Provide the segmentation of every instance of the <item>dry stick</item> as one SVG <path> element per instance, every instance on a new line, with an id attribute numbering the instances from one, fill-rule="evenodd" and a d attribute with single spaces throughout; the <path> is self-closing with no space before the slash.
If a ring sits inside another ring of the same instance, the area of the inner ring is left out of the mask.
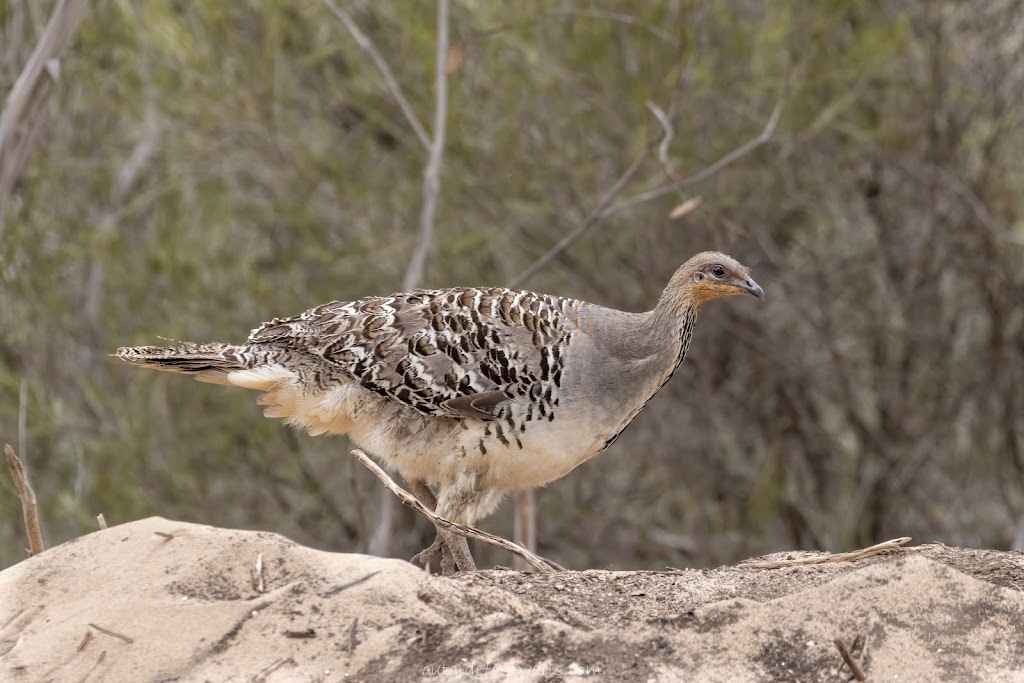
<path id="1" fill-rule="evenodd" d="M 86 631 L 85 635 L 83 639 L 77 649 L 78 653 L 79 652 L 83 651 L 88 644 L 93 638 L 92 631 Z"/>
<path id="2" fill-rule="evenodd" d="M 133 639 L 129 637 L 124 635 L 99 626 L 93 623 L 89 623 L 88 625 L 93 628 L 105 634 L 119 639 L 125 642 L 130 644 L 135 643 Z"/>
<path id="3" fill-rule="evenodd" d="M 521 557 L 540 572 L 547 573 L 558 571 L 561 567 L 532 553 L 505 539 L 478 529 L 453 522 L 437 515 L 421 504 L 417 498 L 397 485 L 389 476 L 360 449 L 355 449 L 350 452 L 379 479 L 393 493 L 405 504 L 427 517 L 436 526 L 470 539 L 477 540 L 502 549 Z"/>
<path id="4" fill-rule="evenodd" d="M 40 124 L 44 119 L 40 113 L 60 72 L 59 59 L 72 40 L 73 36 L 89 5 L 88 0 L 59 0 L 36 46 L 10 91 L 0 117 L 0 236 L 4 228 L 4 213 L 27 158 L 30 147 L 40 129 Z"/>
<path id="5" fill-rule="evenodd" d="M 433 137 L 429 147 L 428 160 L 424 171 L 423 192 L 423 202 L 420 219 L 419 234 L 416 248 L 410 260 L 403 281 L 403 291 L 409 291 L 415 288 L 421 278 L 432 236 L 440 181 L 440 171 L 446 135 L 447 103 L 447 76 L 445 61 L 448 50 L 448 0 L 439 0 L 437 14 L 437 35 L 435 59 L 435 106 L 433 126 Z"/>
<path id="6" fill-rule="evenodd" d="M 108 528 L 104 515 L 101 513 L 97 515 L 97 522 L 100 530 L 104 530 Z"/>
<path id="7" fill-rule="evenodd" d="M 574 243 L 601 220 L 630 207 L 646 202 L 699 183 L 771 140 L 785 101 L 780 99 L 776 104 L 764 128 L 759 135 L 731 151 L 710 165 L 690 176 L 657 188 L 632 196 L 613 204 L 613 200 L 635 174 L 647 154 L 647 147 L 604 195 L 598 205 L 585 220 L 512 280 L 510 287 L 517 287 L 535 274 Z M 663 136 L 658 141 L 659 148 L 664 138 L 672 129 L 664 126 L 668 119 L 662 120 L 663 111 L 653 109 L 648 105 L 649 109 L 663 127 Z"/>
<path id="8" fill-rule="evenodd" d="M 610 204 L 622 189 L 633 177 L 639 169 L 647 155 L 647 146 L 644 150 L 640 153 L 612 186 L 604 194 L 598 204 L 580 225 L 567 234 L 546 252 L 510 281 L 509 287 L 515 289 L 539 271 L 578 240 L 603 217 Z"/>
<path id="9" fill-rule="evenodd" d="M 844 661 L 853 674 L 854 678 L 858 681 L 865 681 L 866 679 L 865 675 L 840 639 L 835 639 L 834 643 L 838 649 Z"/>
<path id="10" fill-rule="evenodd" d="M 332 0 L 323 0 L 328 8 L 336 15 L 359 46 L 368 54 L 383 77 L 388 90 L 399 106 L 408 122 L 425 148 L 430 149 L 432 145 L 431 141 L 411 106 L 387 63 L 368 36 L 364 34 L 348 13 L 335 4 Z"/>
<path id="11" fill-rule="evenodd" d="M 355 617 L 350 627 L 348 635 L 348 655 L 352 654 L 357 644 L 356 640 L 357 636 L 358 617 Z"/>
<path id="12" fill-rule="evenodd" d="M 356 579 L 350 581 L 335 587 L 323 593 L 323 597 L 329 597 L 362 583 L 368 580 L 379 573 L 380 573 L 380 570 L 376 570 Z"/>
<path id="13" fill-rule="evenodd" d="M 31 555 L 37 555 L 45 550 L 39 523 L 37 499 L 25 473 L 21 462 L 10 445 L 4 444 L 4 454 L 22 505 L 24 521 L 29 543 Z"/>
<path id="14" fill-rule="evenodd" d="M 784 104 L 784 99 L 779 99 L 775 105 L 764 128 L 759 135 L 726 154 L 710 165 L 687 177 L 625 199 L 609 207 L 601 216 L 603 218 L 635 205 L 658 198 L 681 189 L 700 183 L 766 143 L 772 138 Z"/>
<path id="15" fill-rule="evenodd" d="M 437 36 L 435 50 L 435 101 L 432 137 L 428 146 L 429 153 L 423 176 L 423 198 L 417 242 L 403 278 L 402 291 L 411 291 L 419 284 L 431 245 L 440 183 L 440 173 L 446 136 L 447 106 L 447 80 L 446 59 L 449 47 L 448 16 L 449 0 L 439 0 L 437 7 Z M 379 501 L 380 518 L 369 544 L 369 553 L 375 555 L 387 555 L 393 523 L 393 500 L 382 491 Z"/>
<path id="16" fill-rule="evenodd" d="M 900 537 L 862 549 L 848 552 L 816 557 L 764 562 L 742 562 L 736 565 L 739 569 L 774 569 L 794 566 L 856 561 L 889 551 L 900 550 L 902 546 L 911 541 L 912 537 Z"/>

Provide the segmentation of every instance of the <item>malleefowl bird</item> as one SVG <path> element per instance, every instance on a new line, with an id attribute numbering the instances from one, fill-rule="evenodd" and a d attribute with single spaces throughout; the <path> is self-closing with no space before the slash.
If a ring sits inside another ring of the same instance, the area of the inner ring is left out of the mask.
<path id="1" fill-rule="evenodd" d="M 259 390 L 265 416 L 282 418 L 312 434 L 343 434 L 404 478 L 418 498 L 442 517 L 469 526 L 491 513 L 507 492 L 543 485 L 563 476 L 609 446 L 670 378 L 685 357 L 701 307 L 712 299 L 741 293 L 765 298 L 746 267 L 722 252 L 702 252 L 677 269 L 653 310 L 641 313 L 624 312 L 568 298 L 500 288 L 458 288 L 418 291 L 321 305 L 294 317 L 275 319 L 253 330 L 244 345 L 184 343 L 175 347 L 120 347 L 116 355 L 130 364 L 193 375 L 197 380 Z M 414 558 L 427 566 L 440 552 L 444 573 L 476 569 L 464 537 L 439 529 L 437 541 Z"/>

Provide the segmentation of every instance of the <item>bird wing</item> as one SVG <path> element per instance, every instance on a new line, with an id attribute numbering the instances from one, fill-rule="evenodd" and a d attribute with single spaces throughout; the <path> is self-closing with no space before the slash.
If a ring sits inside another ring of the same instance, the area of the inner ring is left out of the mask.
<path id="1" fill-rule="evenodd" d="M 248 344 L 276 344 L 316 354 L 354 378 L 362 387 L 413 408 L 426 415 L 493 420 L 503 416 L 502 408 L 510 401 L 522 398 L 536 405 L 542 417 L 552 406 L 552 395 L 560 385 L 563 362 L 562 348 L 568 334 L 568 311 L 577 301 L 528 292 L 503 289 L 460 288 L 440 290 L 423 290 L 386 297 L 370 297 L 351 302 L 330 302 L 291 318 L 273 320 L 252 331 Z"/>

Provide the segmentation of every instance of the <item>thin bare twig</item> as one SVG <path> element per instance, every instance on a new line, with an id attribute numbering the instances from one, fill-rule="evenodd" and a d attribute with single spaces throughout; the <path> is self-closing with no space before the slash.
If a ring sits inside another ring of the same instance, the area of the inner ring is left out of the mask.
<path id="1" fill-rule="evenodd" d="M 887 552 L 902 550 L 901 546 L 911 541 L 912 537 L 900 537 L 862 549 L 848 552 L 799 559 L 762 562 L 742 562 L 737 564 L 737 568 L 750 569 L 774 569 L 795 566 L 842 562 L 849 562 L 856 561 Z"/>
<path id="2" fill-rule="evenodd" d="M 350 452 L 365 466 L 393 493 L 405 504 L 425 516 L 436 526 L 470 539 L 477 540 L 502 549 L 521 557 L 540 572 L 549 573 L 560 569 L 557 565 L 536 555 L 505 539 L 475 528 L 453 522 L 437 515 L 426 507 L 413 495 L 399 486 L 374 462 L 361 449 L 355 449 Z"/>
<path id="3" fill-rule="evenodd" d="M 352 654 L 357 644 L 357 637 L 358 617 L 355 617 L 350 627 L 348 635 L 348 655 Z"/>
<path id="4" fill-rule="evenodd" d="M 421 210 L 417 243 L 403 277 L 402 291 L 410 291 L 416 288 L 420 282 L 432 241 L 437 201 L 440 185 L 440 173 L 446 135 L 447 105 L 447 78 L 446 61 L 449 43 L 448 20 L 449 0 L 439 0 L 437 10 L 437 36 L 435 52 L 435 104 L 432 140 L 428 146 L 429 152 L 423 176 L 423 201 Z M 370 553 L 376 555 L 387 555 L 393 523 L 393 500 L 382 491 L 378 500 L 378 520 L 368 547 Z"/>
<path id="5" fill-rule="evenodd" d="M 439 0 L 437 14 L 437 35 L 435 55 L 435 108 L 433 126 L 433 137 L 429 149 L 428 160 L 424 171 L 423 192 L 423 202 L 420 219 L 419 234 L 416 248 L 409 262 L 403 281 L 403 291 L 410 291 L 418 285 L 421 278 L 432 237 L 438 194 L 440 186 L 440 171 L 446 135 L 447 103 L 447 75 L 445 64 L 448 48 L 448 0 Z"/>
<path id="6" fill-rule="evenodd" d="M 604 216 L 611 203 L 621 190 L 634 176 L 647 156 L 648 151 L 645 145 L 644 150 L 640 153 L 612 186 L 605 193 L 597 205 L 580 225 L 566 235 L 529 266 L 512 279 L 509 285 L 512 289 L 518 287 L 539 271 L 578 240 Z"/>
<path id="7" fill-rule="evenodd" d="M 405 117 L 423 146 L 429 150 L 432 145 L 431 141 L 411 106 L 387 63 L 370 38 L 363 32 L 346 11 L 341 8 L 332 0 L 324 0 L 325 4 L 340 20 L 362 50 L 369 55 L 382 76 L 389 91 L 399 106 Z"/>
<path id="8" fill-rule="evenodd" d="M 88 623 L 89 626 L 109 636 L 117 638 L 129 644 L 135 643 L 133 639 L 127 636 L 99 626 L 93 623 Z"/>
<path id="9" fill-rule="evenodd" d="M 84 635 L 83 639 L 77 649 L 78 653 L 79 652 L 83 651 L 88 644 L 93 638 L 92 631 L 86 631 L 85 635 Z"/>
<path id="10" fill-rule="evenodd" d="M 80 22 L 88 9 L 88 0 L 59 0 L 36 46 L 10 91 L 0 118 L 0 236 L 4 228 L 4 215 L 15 186 L 27 159 L 29 151 L 45 118 L 39 115 L 60 72 L 60 57 L 70 44 Z"/>
<path id="11" fill-rule="evenodd" d="M 16 455 L 13 449 L 9 444 L 4 444 L 4 454 L 22 505 L 24 521 L 29 543 L 29 548 L 31 555 L 37 555 L 45 550 L 39 523 L 37 499 L 20 460 Z"/>
<path id="12" fill-rule="evenodd" d="M 350 581 L 335 587 L 323 593 L 323 597 L 329 597 L 368 580 L 379 573 L 381 572 L 377 570 L 356 579 Z"/>
<path id="13" fill-rule="evenodd" d="M 835 639 L 834 643 L 839 651 L 844 661 L 851 671 L 854 677 L 858 681 L 865 681 L 867 678 L 857 663 L 853 658 L 844 644 L 841 639 Z"/>
<path id="14" fill-rule="evenodd" d="M 687 177 L 627 198 L 607 208 L 601 217 L 606 217 L 633 206 L 659 198 L 665 195 L 702 182 L 751 152 L 770 141 L 773 135 L 784 105 L 784 99 L 780 98 L 775 105 L 763 129 L 760 134 L 726 154 L 710 165 Z"/>

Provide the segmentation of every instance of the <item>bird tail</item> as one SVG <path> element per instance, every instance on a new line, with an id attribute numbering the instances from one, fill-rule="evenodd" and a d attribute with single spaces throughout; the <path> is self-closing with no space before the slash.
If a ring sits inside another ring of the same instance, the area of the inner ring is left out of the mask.
<path id="1" fill-rule="evenodd" d="M 152 368 L 156 370 L 182 373 L 191 375 L 199 381 L 228 385 L 227 373 L 245 369 L 247 365 L 241 353 L 243 347 L 220 343 L 199 344 L 187 342 L 175 347 L 142 346 L 138 347 L 120 347 L 116 353 L 117 357 L 133 365 Z"/>

